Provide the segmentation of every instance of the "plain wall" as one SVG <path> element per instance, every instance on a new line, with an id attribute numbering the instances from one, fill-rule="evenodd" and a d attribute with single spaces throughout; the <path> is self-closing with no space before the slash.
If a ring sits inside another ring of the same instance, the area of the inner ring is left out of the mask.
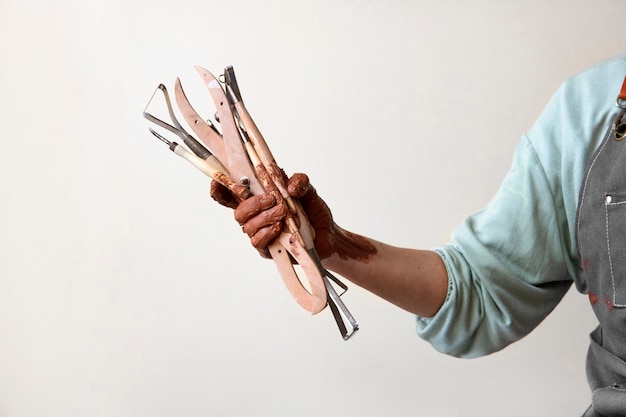
<path id="1" fill-rule="evenodd" d="M 501 352 L 474 361 L 445 357 L 415 335 L 413 316 L 352 285 L 343 298 L 362 330 L 348 343 L 341 339 L 329 311 L 311 317 L 291 300 L 271 262 L 258 257 L 228 211 L 214 203 L 208 195 L 208 180 L 151 136 L 141 112 L 160 81 L 172 89 L 178 75 L 194 103 L 209 117 L 213 111 L 194 64 L 218 73 L 227 65 L 234 65 L 246 104 L 286 172 L 307 172 L 343 227 L 398 246 L 428 248 L 448 241 L 451 230 L 466 216 L 487 204 L 508 169 L 518 138 L 528 130 L 562 80 L 600 60 L 625 52 L 624 22 L 626 3 L 620 0 L 276 1 L 29 1 L 0 1 L 0 190 L 0 416 L 188 416 L 528 416 L 580 416 L 591 400 L 583 371 L 589 333 L 596 324 L 585 297 L 571 290 L 561 305 L 529 336 Z"/>

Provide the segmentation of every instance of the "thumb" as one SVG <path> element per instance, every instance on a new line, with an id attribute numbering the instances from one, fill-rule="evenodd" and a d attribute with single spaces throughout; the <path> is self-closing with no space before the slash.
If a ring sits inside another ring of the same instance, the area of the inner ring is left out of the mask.
<path id="1" fill-rule="evenodd" d="M 296 198 L 301 198 L 305 196 L 310 190 L 312 188 L 310 184 L 309 178 L 306 174 L 302 173 L 296 173 L 288 179 L 288 188 L 287 190 L 290 196 Z"/>

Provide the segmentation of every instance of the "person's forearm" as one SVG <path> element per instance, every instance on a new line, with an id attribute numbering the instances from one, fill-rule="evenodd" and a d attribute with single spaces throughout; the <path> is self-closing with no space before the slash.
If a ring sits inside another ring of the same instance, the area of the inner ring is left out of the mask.
<path id="1" fill-rule="evenodd" d="M 375 249 L 366 259 L 357 259 L 339 255 L 335 253 L 322 262 L 326 268 L 339 274 L 355 284 L 412 313 L 425 317 L 431 317 L 437 312 L 443 303 L 447 294 L 448 278 L 446 269 L 440 256 L 432 251 L 401 248 L 392 246 L 353 234 L 358 240 L 364 239 Z"/>

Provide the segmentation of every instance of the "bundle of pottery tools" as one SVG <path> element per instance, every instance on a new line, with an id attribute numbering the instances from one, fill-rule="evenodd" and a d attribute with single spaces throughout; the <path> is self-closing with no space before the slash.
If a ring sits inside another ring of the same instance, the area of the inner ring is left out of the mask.
<path id="1" fill-rule="evenodd" d="M 214 118 L 216 123 L 201 117 L 191 105 L 184 92 L 179 78 L 175 83 L 175 97 L 179 112 L 197 137 L 187 132 L 177 119 L 166 87 L 162 83 L 157 87 L 143 113 L 144 117 L 158 126 L 178 136 L 183 144 L 168 140 L 165 136 L 150 128 L 154 135 L 169 146 L 170 150 L 188 161 L 205 174 L 227 188 L 240 201 L 254 195 L 270 193 L 289 208 L 282 232 L 267 248 L 287 289 L 299 305 L 312 314 L 316 314 L 329 307 L 344 340 L 348 340 L 358 329 L 358 325 L 340 298 L 347 287 L 323 267 L 313 243 L 314 232 L 300 203 L 288 194 L 286 177 L 276 162 L 265 140 L 244 105 L 232 66 L 227 66 L 219 78 L 200 66 L 196 69 L 208 90 L 216 110 Z M 163 95 L 171 123 L 154 116 L 149 110 L 159 92 Z M 333 287 L 333 283 L 341 288 L 341 294 Z M 294 265 L 294 261 L 299 267 L 300 277 Z"/>

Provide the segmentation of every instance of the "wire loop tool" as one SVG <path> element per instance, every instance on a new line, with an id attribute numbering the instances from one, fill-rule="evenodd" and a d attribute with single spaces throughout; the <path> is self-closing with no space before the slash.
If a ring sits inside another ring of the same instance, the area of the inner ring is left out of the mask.
<path id="1" fill-rule="evenodd" d="M 150 127 L 152 134 L 168 145 L 173 152 L 185 159 L 208 176 L 228 188 L 237 199 L 243 200 L 251 196 L 269 192 L 282 204 L 286 205 L 289 213 L 279 237 L 268 247 L 270 254 L 287 289 L 299 305 L 312 314 L 320 313 L 327 305 L 331 311 L 344 340 L 348 340 L 358 329 L 358 325 L 340 297 L 348 288 L 323 267 L 313 243 L 314 232 L 300 203 L 287 193 L 287 178 L 276 162 L 264 138 L 246 108 L 232 66 L 228 66 L 218 78 L 202 67 L 195 67 L 209 93 L 216 110 L 214 124 L 210 119 L 202 118 L 189 102 L 179 79 L 175 82 L 174 93 L 179 112 L 196 137 L 186 131 L 176 117 L 168 91 L 162 83 L 158 86 L 143 112 L 144 117 L 156 125 L 178 136 L 182 144 L 170 140 Z M 167 122 L 154 116 L 149 110 L 158 95 L 162 95 L 171 121 Z M 340 287 L 339 293 L 333 285 Z M 294 261 L 300 267 L 294 268 Z"/>

